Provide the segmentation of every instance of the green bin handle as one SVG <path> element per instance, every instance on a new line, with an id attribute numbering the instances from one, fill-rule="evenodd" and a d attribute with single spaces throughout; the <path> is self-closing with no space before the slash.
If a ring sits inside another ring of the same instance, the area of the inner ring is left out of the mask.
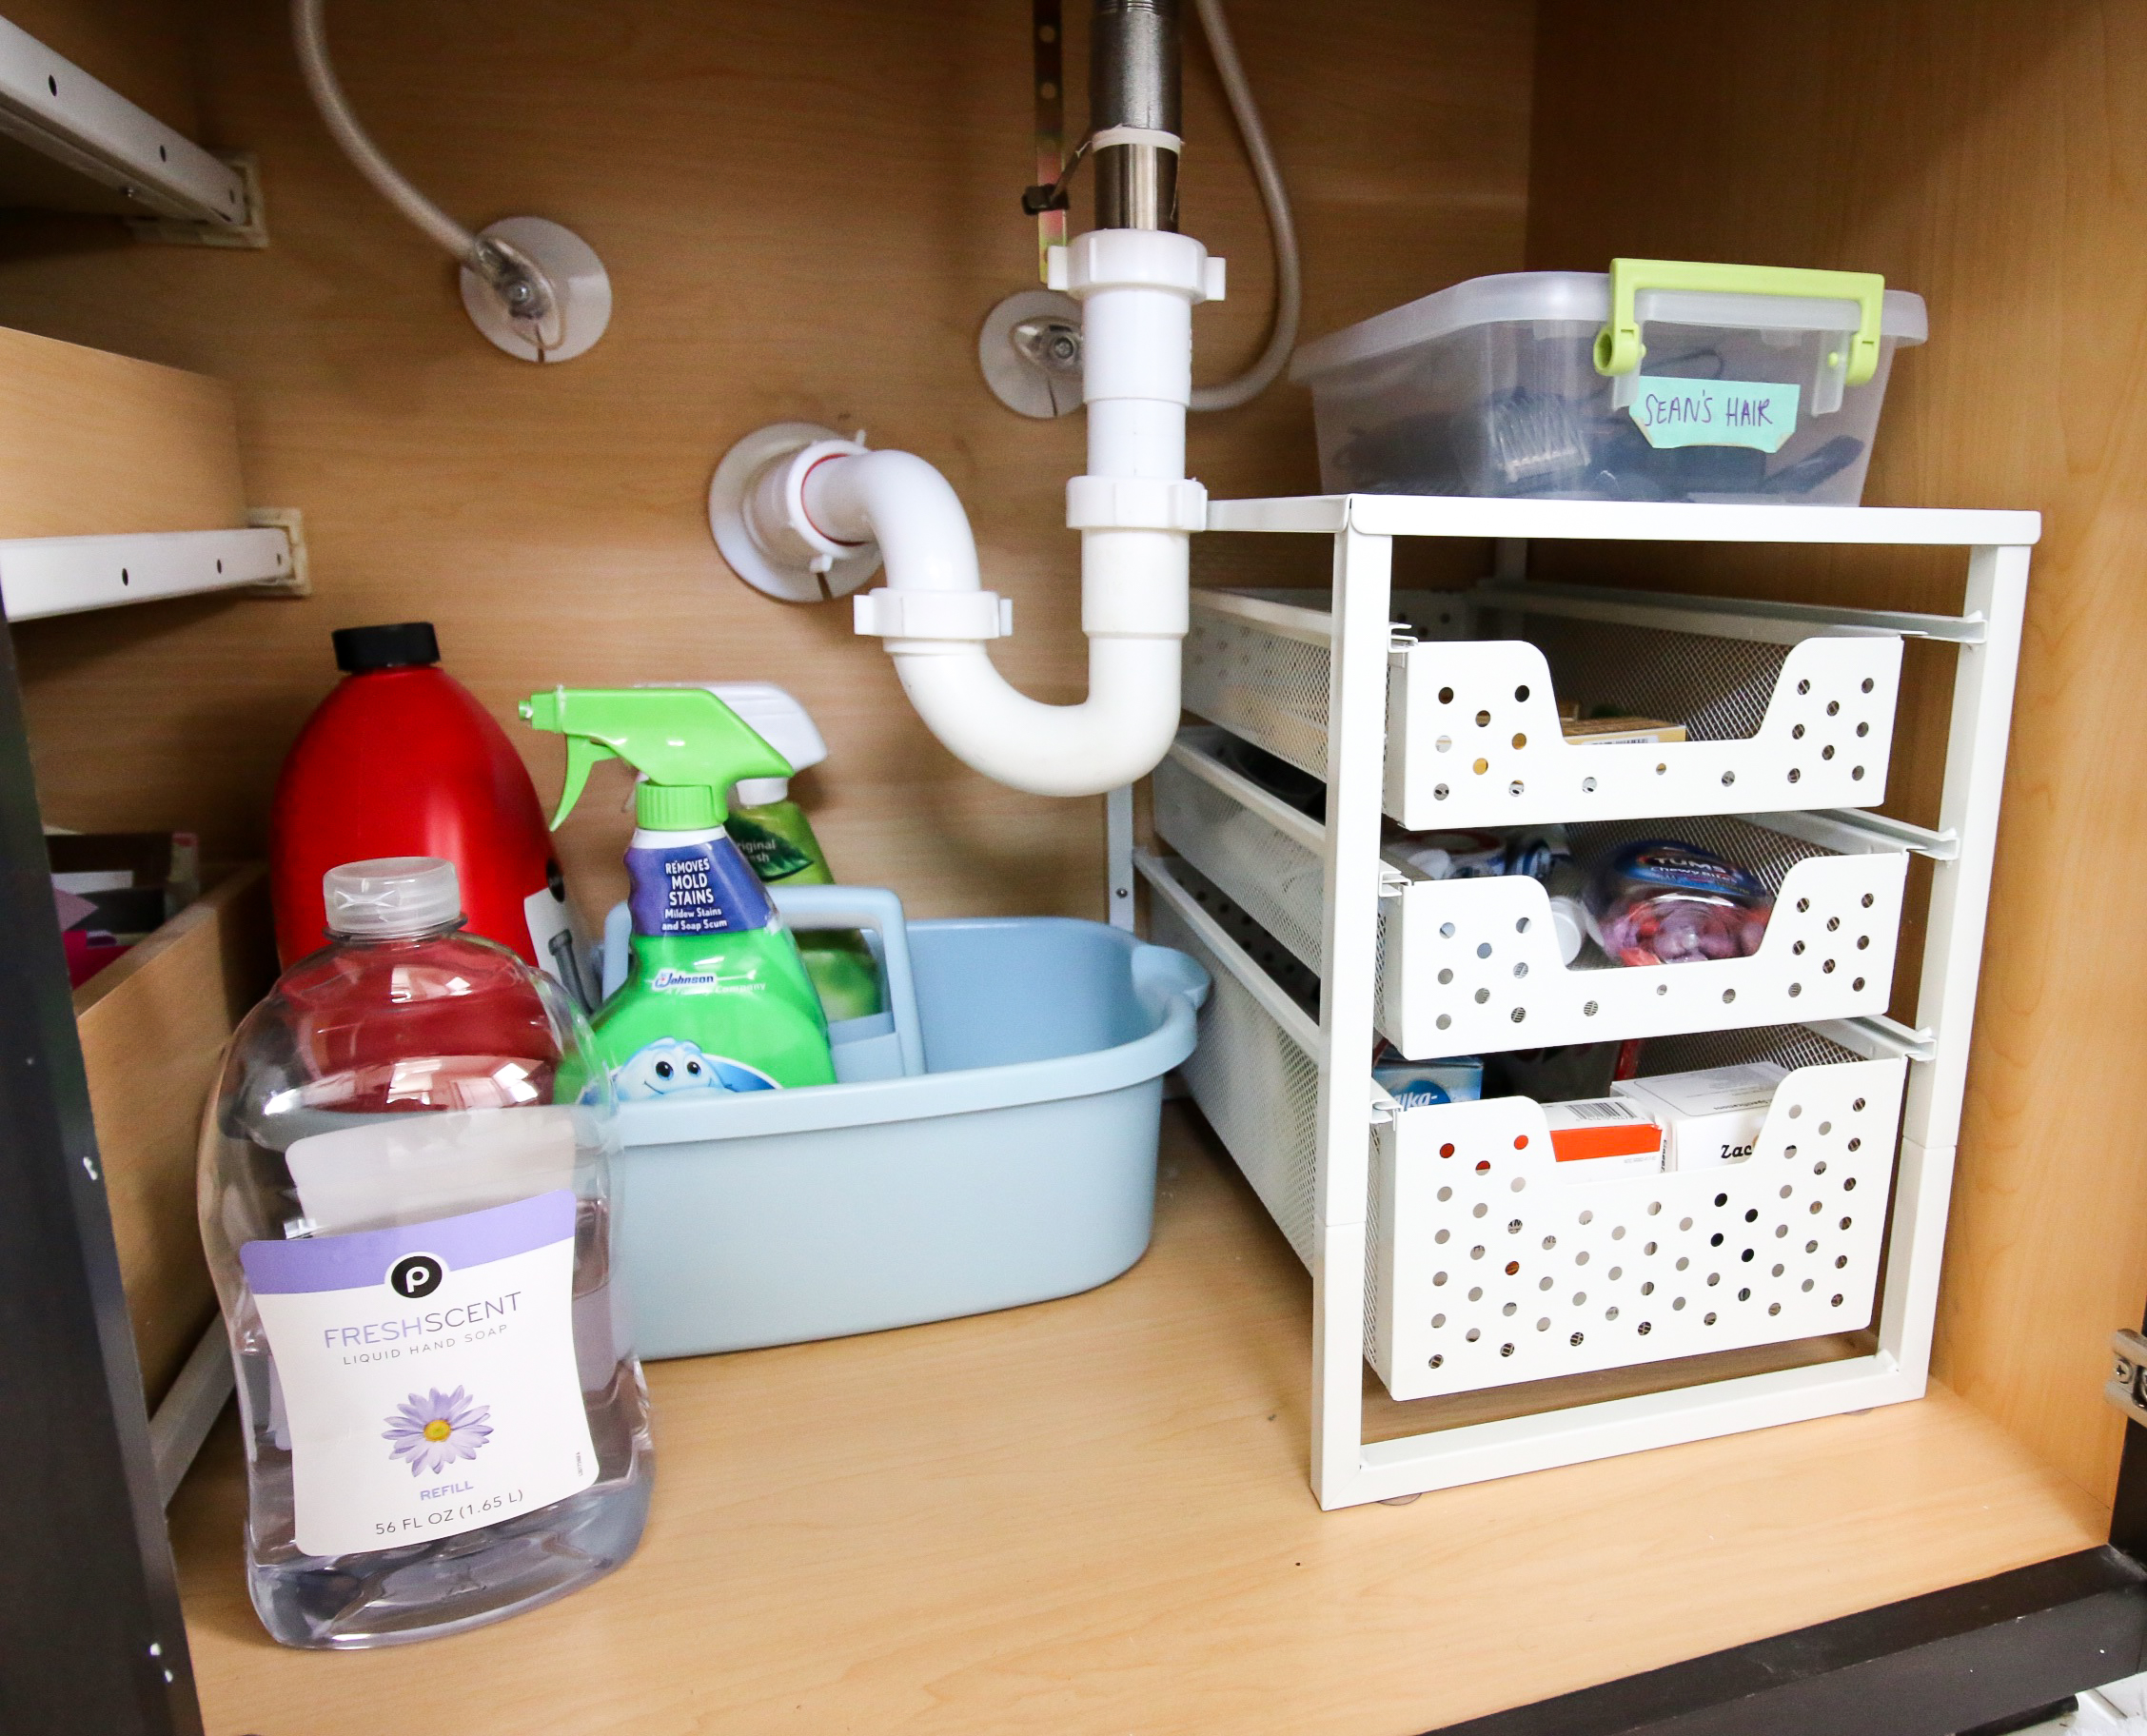
<path id="1" fill-rule="evenodd" d="M 1866 384 L 1876 375 L 1881 352 L 1881 330 L 1884 280 L 1880 274 L 1820 269 L 1620 258 L 1610 262 L 1611 316 L 1596 339 L 1594 358 L 1598 373 L 1612 376 L 1637 372 L 1645 352 L 1635 310 L 1637 294 L 1645 289 L 1802 297 L 1851 302 L 1859 307 L 1860 323 L 1852 340 L 1843 380 L 1849 387 Z"/>

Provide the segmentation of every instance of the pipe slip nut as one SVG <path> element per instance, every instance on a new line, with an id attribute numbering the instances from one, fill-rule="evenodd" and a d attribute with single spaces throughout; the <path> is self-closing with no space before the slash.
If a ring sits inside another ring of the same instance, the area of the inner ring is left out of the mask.
<path id="1" fill-rule="evenodd" d="M 1206 529 L 1208 495 L 1203 483 L 1192 479 L 1174 481 L 1082 475 L 1071 478 L 1067 484 L 1067 523 L 1070 529 L 1145 529 L 1193 533 Z"/>
<path id="2" fill-rule="evenodd" d="M 883 587 L 857 595 L 854 599 L 856 634 L 900 640 L 949 641 L 985 641 L 1009 636 L 1013 630 L 1013 602 L 988 590 L 917 591 Z"/>
<path id="3" fill-rule="evenodd" d="M 1210 256 L 1202 243 L 1173 231 L 1124 228 L 1092 230 L 1079 235 L 1070 246 L 1051 248 L 1047 256 L 1048 287 L 1081 298 L 1100 290 L 1133 288 L 1160 289 L 1174 293 L 1193 304 L 1223 301 L 1227 283 L 1225 261 Z"/>

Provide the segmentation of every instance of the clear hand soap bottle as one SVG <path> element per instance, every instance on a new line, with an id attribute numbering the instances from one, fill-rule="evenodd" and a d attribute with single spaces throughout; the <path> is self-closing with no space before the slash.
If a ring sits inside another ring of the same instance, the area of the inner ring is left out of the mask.
<path id="1" fill-rule="evenodd" d="M 647 1514 L 652 1467 L 645 1391 L 613 1278 L 610 1167 L 619 1146 L 610 1086 L 581 1015 L 556 986 L 498 945 L 463 935 L 454 867 L 430 858 L 350 863 L 325 877 L 330 944 L 291 967 L 235 1034 L 202 1134 L 199 1199 L 202 1233 L 230 1336 L 247 1458 L 249 1591 L 269 1633 L 288 1646 L 352 1649 L 465 1630 L 561 1596 L 612 1570 L 635 1550 Z"/>

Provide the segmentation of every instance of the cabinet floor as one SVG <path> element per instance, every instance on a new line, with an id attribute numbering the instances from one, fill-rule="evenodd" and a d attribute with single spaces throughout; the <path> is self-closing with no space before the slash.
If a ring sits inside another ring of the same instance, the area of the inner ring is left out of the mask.
<path id="1" fill-rule="evenodd" d="M 1404 1736 L 2105 1542 L 2107 1510 L 1942 1388 L 1920 1402 L 1323 1515 L 1307 1489 L 1310 1283 L 1193 1110 L 1166 1108 L 1155 1241 L 1139 1266 L 1100 1291 L 1028 1309 L 840 1341 L 651 1365 L 659 1470 L 654 1518 L 638 1557 L 596 1588 L 500 1627 L 421 1646 L 356 1654 L 290 1653 L 269 1642 L 246 1604 L 240 1550 L 245 1489 L 236 1428 L 227 1414 L 172 1506 L 171 1523 L 208 1736 L 378 1736 L 383 1730 L 452 1729 L 456 1736 L 715 1736 L 765 1732 L 1271 1732 Z"/>

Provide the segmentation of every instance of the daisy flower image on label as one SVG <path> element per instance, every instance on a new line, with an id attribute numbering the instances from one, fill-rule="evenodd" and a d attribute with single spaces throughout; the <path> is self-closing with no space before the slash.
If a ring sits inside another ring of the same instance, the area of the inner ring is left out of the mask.
<path id="1" fill-rule="evenodd" d="M 475 1404 L 459 1385 L 452 1394 L 443 1394 L 436 1387 L 424 1397 L 413 1392 L 386 1420 L 388 1427 L 382 1438 L 391 1443 L 390 1458 L 408 1464 L 413 1477 L 437 1474 L 448 1465 L 474 1456 L 492 1435 L 489 1406 Z"/>

